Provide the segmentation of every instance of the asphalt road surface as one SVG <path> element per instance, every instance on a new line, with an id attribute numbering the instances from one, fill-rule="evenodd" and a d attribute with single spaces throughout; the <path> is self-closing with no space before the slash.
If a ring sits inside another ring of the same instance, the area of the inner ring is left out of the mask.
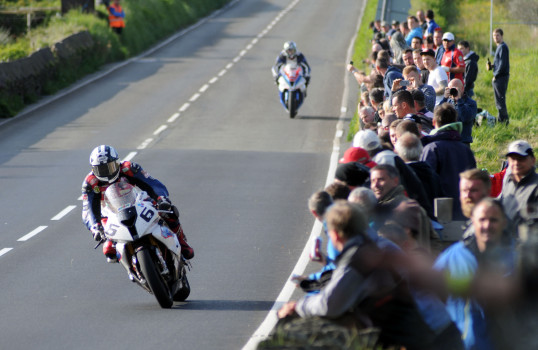
<path id="1" fill-rule="evenodd" d="M 325 0 L 239 0 L 159 48 L 48 104 L 0 126 L 0 188 L 1 200 L 0 271 L 0 349 L 240 349 L 262 322 L 292 270 L 312 228 L 313 220 L 305 204 L 310 194 L 324 186 L 342 105 L 346 58 L 360 15 L 363 2 L 354 0 L 329 1 Z M 180 208 L 182 225 L 196 253 L 189 276 L 192 292 L 188 300 L 168 310 L 160 309 L 154 297 L 129 281 L 120 264 L 108 264 L 81 221 L 80 187 L 89 169 L 88 158 L 92 149 L 99 144 L 114 145 L 122 157 L 131 158 L 168 186 L 172 201 Z M 280 104 L 270 69 L 284 42 L 294 39 L 312 67 L 312 78 L 306 101 L 293 121 Z M 356 86 L 351 86 L 348 117 L 352 116 L 356 100 Z"/>

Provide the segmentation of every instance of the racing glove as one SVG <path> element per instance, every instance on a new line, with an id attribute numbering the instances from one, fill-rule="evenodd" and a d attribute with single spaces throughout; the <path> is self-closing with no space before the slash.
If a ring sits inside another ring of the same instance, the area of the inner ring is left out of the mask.
<path id="1" fill-rule="evenodd" d="M 97 223 L 93 225 L 92 226 L 90 229 L 91 232 L 95 241 L 101 241 L 106 239 L 106 237 L 104 233 L 104 230 L 101 224 L 102 223 Z"/>
<path id="2" fill-rule="evenodd" d="M 157 200 L 157 206 L 159 210 L 170 211 L 172 206 L 171 202 L 168 198 L 164 196 L 160 196 Z"/>

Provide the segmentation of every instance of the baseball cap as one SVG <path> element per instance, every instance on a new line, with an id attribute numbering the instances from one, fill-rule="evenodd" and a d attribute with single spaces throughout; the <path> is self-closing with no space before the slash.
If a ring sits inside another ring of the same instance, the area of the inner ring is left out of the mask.
<path id="1" fill-rule="evenodd" d="M 370 151 L 380 147 L 381 143 L 376 133 L 371 130 L 361 130 L 355 134 L 353 141 L 353 147 L 359 147 L 365 149 L 366 151 Z"/>
<path id="2" fill-rule="evenodd" d="M 392 23 L 392 25 L 398 25 L 401 23 L 399 21 L 395 20 L 393 20 Z"/>
<path id="3" fill-rule="evenodd" d="M 351 163 L 341 164 L 336 167 L 335 178 L 345 183 L 349 186 L 360 186 L 364 184 L 370 175 L 370 169 L 364 165 L 356 162 L 349 162 Z"/>
<path id="4" fill-rule="evenodd" d="M 435 57 L 435 53 L 434 50 L 430 49 L 424 49 L 420 54 L 421 56 L 426 55 L 430 56 Z"/>
<path id="5" fill-rule="evenodd" d="M 340 165 L 341 164 L 352 162 L 358 162 L 367 166 L 371 168 L 377 164 L 372 162 L 368 153 L 365 149 L 358 147 L 349 147 L 344 153 L 343 157 L 339 161 Z"/>
<path id="6" fill-rule="evenodd" d="M 443 40 L 453 41 L 454 40 L 454 36 L 453 33 L 449 32 L 445 32 L 442 37 L 442 41 Z"/>
<path id="7" fill-rule="evenodd" d="M 508 151 L 506 155 L 507 156 L 511 154 L 518 154 L 522 156 L 533 156 L 533 150 L 531 146 L 527 141 L 523 140 L 518 140 L 511 143 L 510 144 L 508 148 Z"/>

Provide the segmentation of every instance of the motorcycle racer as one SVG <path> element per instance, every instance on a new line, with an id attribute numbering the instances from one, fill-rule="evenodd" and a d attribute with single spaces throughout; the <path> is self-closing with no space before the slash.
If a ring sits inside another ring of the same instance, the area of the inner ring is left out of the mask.
<path id="1" fill-rule="evenodd" d="M 165 220 L 169 227 L 178 237 L 181 248 L 181 252 L 185 259 L 190 259 L 194 257 L 194 251 L 188 244 L 179 220 L 179 213 L 176 207 L 169 201 L 167 188 L 158 180 L 151 176 L 136 163 L 127 161 L 120 162 L 118 154 L 113 147 L 106 145 L 101 145 L 93 149 L 89 159 L 92 170 L 85 178 L 82 185 L 82 197 L 83 201 L 82 220 L 93 236 L 94 240 L 99 241 L 105 239 L 103 250 L 108 262 L 118 262 L 116 255 L 116 250 L 112 242 L 106 239 L 104 234 L 103 223 L 106 223 L 106 218 L 101 215 L 102 202 L 105 190 L 112 184 L 118 181 L 126 181 L 146 192 L 156 203 L 157 209 L 170 213 L 160 213 L 161 217 Z"/>
<path id="2" fill-rule="evenodd" d="M 277 58 L 275 64 L 272 68 L 272 74 L 277 82 L 280 75 L 280 67 L 286 64 L 288 60 L 295 60 L 297 64 L 303 68 L 303 75 L 306 81 L 306 85 L 308 85 L 310 80 L 310 74 L 311 70 L 309 65 L 304 55 L 300 52 L 297 49 L 296 43 L 292 41 L 288 41 L 283 44 L 283 49 Z"/>

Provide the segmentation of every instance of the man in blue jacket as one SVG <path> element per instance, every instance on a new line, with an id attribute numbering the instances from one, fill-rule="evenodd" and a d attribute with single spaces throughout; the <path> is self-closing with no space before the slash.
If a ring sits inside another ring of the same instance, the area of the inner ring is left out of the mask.
<path id="1" fill-rule="evenodd" d="M 402 74 L 400 70 L 393 66 L 389 64 L 388 60 L 384 58 L 378 58 L 376 61 L 376 70 L 383 76 L 384 92 L 385 99 L 391 100 L 392 90 L 393 84 L 396 79 L 404 79 Z"/>
<path id="2" fill-rule="evenodd" d="M 447 196 L 453 198 L 453 218 L 456 220 L 464 220 L 459 199 L 459 173 L 472 168 L 476 168 L 476 161 L 470 148 L 461 142 L 462 123 L 457 121 L 457 112 L 454 106 L 448 102 L 440 105 L 435 109 L 433 121 L 435 128 L 429 135 L 422 138 L 424 148 L 420 160 L 428 163 L 441 178 L 441 185 L 444 191 Z"/>
<path id="3" fill-rule="evenodd" d="M 493 31 L 493 39 L 497 45 L 497 48 L 495 53 L 493 65 L 492 66 L 488 59 L 486 67 L 488 71 L 493 69 L 493 78 L 492 83 L 494 91 L 495 103 L 498 110 L 498 121 L 508 124 L 509 122 L 509 118 L 507 110 L 505 97 L 509 79 L 510 64 L 509 63 L 509 50 L 507 45 L 503 40 L 503 33 L 502 29 L 498 28 Z"/>

